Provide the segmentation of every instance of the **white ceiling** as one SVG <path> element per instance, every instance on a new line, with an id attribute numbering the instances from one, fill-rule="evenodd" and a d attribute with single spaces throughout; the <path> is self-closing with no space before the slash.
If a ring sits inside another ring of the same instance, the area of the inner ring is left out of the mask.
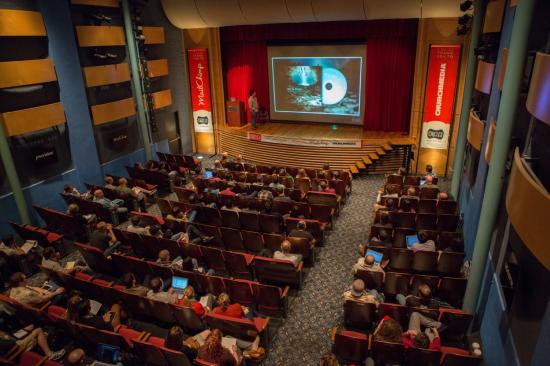
<path id="1" fill-rule="evenodd" d="M 170 21 L 177 27 L 186 29 L 193 28 L 218 27 L 234 25 L 280 23 L 294 23 L 322 21 L 413 18 L 426 18 L 457 17 L 461 15 L 459 8 L 460 0 L 161 0 L 165 12 Z"/>

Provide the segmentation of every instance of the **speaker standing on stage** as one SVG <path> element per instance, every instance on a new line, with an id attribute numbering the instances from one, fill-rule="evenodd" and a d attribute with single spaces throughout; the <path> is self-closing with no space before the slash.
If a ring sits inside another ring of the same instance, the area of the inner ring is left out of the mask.
<path id="1" fill-rule="evenodd" d="M 256 130 L 256 124 L 257 114 L 259 110 L 259 107 L 257 99 L 255 90 L 251 89 L 249 93 L 248 103 L 251 113 L 251 126 L 253 130 Z"/>

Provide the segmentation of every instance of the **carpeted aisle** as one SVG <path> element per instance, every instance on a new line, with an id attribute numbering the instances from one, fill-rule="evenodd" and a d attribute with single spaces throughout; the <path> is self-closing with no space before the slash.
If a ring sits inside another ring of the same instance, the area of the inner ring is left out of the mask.
<path id="1" fill-rule="evenodd" d="M 309 269 L 303 288 L 291 304 L 289 314 L 277 332 L 267 356 L 262 365 L 271 366 L 294 365 L 318 365 L 320 356 L 330 350 L 330 328 L 343 323 L 343 311 L 341 295 L 352 282 L 351 267 L 358 257 L 358 245 L 367 240 L 372 218 L 373 205 L 376 198 L 376 190 L 383 185 L 384 177 L 376 175 L 353 180 L 353 192 L 336 221 L 334 229 L 325 237 L 325 244 L 314 267 Z"/>

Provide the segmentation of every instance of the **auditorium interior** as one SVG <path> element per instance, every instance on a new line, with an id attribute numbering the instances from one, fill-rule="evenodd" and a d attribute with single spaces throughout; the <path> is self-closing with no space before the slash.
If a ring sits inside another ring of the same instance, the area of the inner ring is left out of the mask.
<path id="1" fill-rule="evenodd" d="M 39 366 L 239 366 L 540 366 L 550 364 L 550 193 L 550 0 L 0 0 L 0 365 Z"/>

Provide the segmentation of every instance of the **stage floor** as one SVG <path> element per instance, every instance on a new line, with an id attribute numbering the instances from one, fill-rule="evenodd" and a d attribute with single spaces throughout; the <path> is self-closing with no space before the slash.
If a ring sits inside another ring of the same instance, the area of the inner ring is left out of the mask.
<path id="1" fill-rule="evenodd" d="M 398 132 L 366 131 L 360 126 L 354 126 L 336 125 L 336 129 L 332 129 L 331 124 L 308 124 L 286 123 L 269 122 L 265 124 L 258 124 L 256 133 L 271 135 L 288 138 L 319 139 L 357 139 L 366 140 L 367 143 L 374 143 L 382 141 L 394 144 L 411 144 L 415 142 L 409 135 Z M 241 127 L 223 127 L 224 130 L 235 134 L 245 135 L 252 130 L 249 124 Z"/>

